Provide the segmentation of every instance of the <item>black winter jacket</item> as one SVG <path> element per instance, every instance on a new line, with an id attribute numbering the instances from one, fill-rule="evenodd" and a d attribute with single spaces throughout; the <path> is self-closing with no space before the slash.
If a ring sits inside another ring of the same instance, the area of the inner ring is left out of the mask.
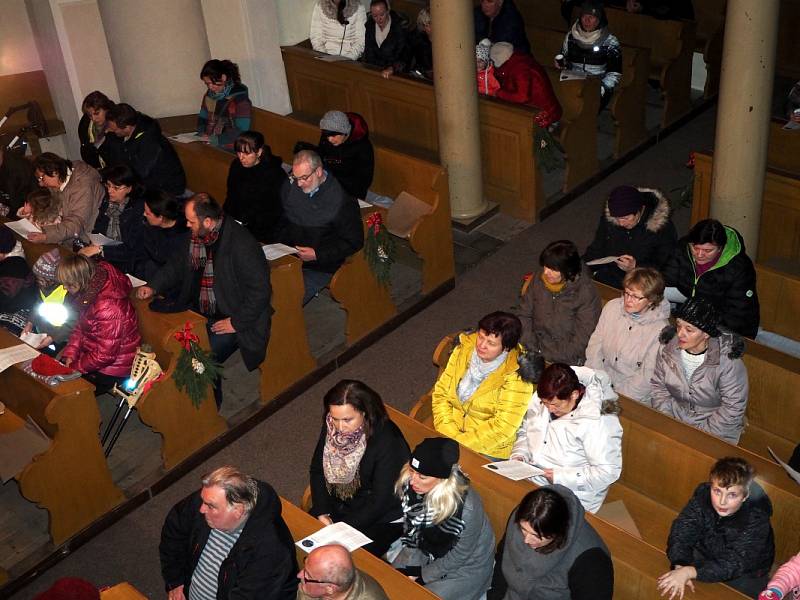
<path id="1" fill-rule="evenodd" d="M 253 235 L 258 240 L 265 243 L 275 243 L 278 224 L 282 213 L 280 194 L 281 187 L 287 180 L 287 176 L 282 167 L 282 159 L 271 154 L 268 145 L 264 150 L 261 161 L 253 167 L 245 168 L 237 158 L 231 162 L 227 182 L 227 196 L 224 207 L 226 213 L 242 223 Z"/>
<path id="2" fill-rule="evenodd" d="M 365 199 L 374 176 L 374 152 L 369 136 L 368 126 L 362 116 L 356 113 L 346 113 L 351 125 L 351 132 L 348 138 L 338 146 L 332 145 L 325 136 L 321 135 L 318 148 L 318 152 L 324 163 L 326 169 L 336 178 L 347 193 L 358 199 Z"/>
<path id="3" fill-rule="evenodd" d="M 699 580 L 706 582 L 722 582 L 741 577 L 761 577 L 768 573 L 774 560 L 774 539 L 770 521 L 772 506 L 770 499 L 757 483 L 752 483 L 750 496 L 736 513 L 721 518 L 714 509 L 710 497 L 710 484 L 706 482 L 699 485 L 688 503 L 673 522 L 668 539 L 667 555 L 673 567 L 690 565 L 695 567 Z"/>
<path id="4" fill-rule="evenodd" d="M 113 145 L 115 134 L 111 133 L 107 133 L 104 141 L 98 149 L 90 140 L 89 133 L 89 129 L 92 125 L 91 120 L 88 115 L 84 113 L 79 122 L 78 129 L 78 134 L 80 145 L 80 151 L 81 159 L 88 164 L 96 169 L 100 169 L 107 165 L 108 151 Z M 112 140 L 110 144 L 106 147 L 106 141 Z"/>
<path id="5" fill-rule="evenodd" d="M 22 207 L 28 194 L 38 187 L 34 174 L 34 170 L 31 161 L 15 152 L 5 149 L 3 153 L 2 164 L 0 164 L 0 203 L 9 206 L 9 218 L 15 219 L 17 210 Z"/>
<path id="6" fill-rule="evenodd" d="M 527 38 L 523 18 L 512 0 L 504 0 L 502 8 L 496 17 L 491 20 L 483 14 L 480 6 L 476 6 L 474 11 L 476 43 L 485 38 L 490 39 L 492 43 L 503 42 L 508 42 L 512 44 L 515 51 L 531 54 L 530 44 Z"/>
<path id="7" fill-rule="evenodd" d="M 290 531 L 282 518 L 280 500 L 273 488 L 260 480 L 258 499 L 236 543 L 219 568 L 217 600 L 294 600 L 297 588 L 297 566 L 294 543 Z M 167 516 L 162 530 L 159 550 L 162 574 L 167 592 L 184 584 L 184 596 L 188 598 L 192 575 L 208 539 L 211 530 L 200 510 L 202 499 L 199 491 L 191 494 L 174 506 Z"/>
<path id="8" fill-rule="evenodd" d="M 144 280 L 149 281 L 157 271 L 166 264 L 170 257 L 186 251 L 188 247 L 190 232 L 186 224 L 185 218 L 181 215 L 174 225 L 168 228 L 155 227 L 145 224 L 143 235 L 143 244 L 147 256 L 144 271 Z"/>
<path id="9" fill-rule="evenodd" d="M 129 273 L 139 278 L 145 278 L 145 263 L 147 259 L 147 253 L 144 242 L 145 223 L 143 214 L 144 208 L 144 201 L 140 198 L 131 198 L 120 216 L 120 231 L 123 244 L 115 245 L 107 245 L 103 247 L 103 255 L 105 259 L 124 273 Z M 94 228 L 92 232 L 106 235 L 109 223 L 109 218 L 106 214 L 109 201 L 107 197 L 101 204 Z"/>
<path id="10" fill-rule="evenodd" d="M 362 59 L 365 63 L 377 66 L 382 68 L 394 66 L 396 71 L 402 72 L 409 61 L 409 48 L 405 22 L 403 18 L 394 11 L 390 11 L 391 23 L 389 33 L 379 48 L 376 41 L 376 33 L 377 23 L 369 16 L 365 25 L 365 50 Z"/>
<path id="11" fill-rule="evenodd" d="M 652 267 L 661 271 L 672 253 L 677 240 L 676 230 L 670 218 L 671 210 L 668 199 L 659 191 L 654 189 L 638 188 L 645 196 L 646 202 L 642 216 L 636 226 L 629 230 L 618 225 L 610 214 L 607 203 L 598 225 L 594 239 L 586 250 L 583 258 L 585 262 L 608 256 L 632 255 L 636 260 L 637 267 Z M 609 264 L 590 266 L 595 279 L 617 288 L 621 288 L 625 273 L 614 263 Z"/>
<path id="12" fill-rule="evenodd" d="M 728 239 L 716 264 L 698 278 L 695 275 L 695 263 L 686 239 L 679 240 L 663 270 L 666 285 L 676 287 L 685 297 L 702 296 L 714 304 L 720 316 L 721 324 L 727 328 L 745 337 L 756 338 L 760 317 L 760 309 L 756 286 L 756 273 L 753 263 L 746 253 L 742 236 L 734 228 L 726 227 Z"/>
<path id="13" fill-rule="evenodd" d="M 424 31 L 416 30 L 409 34 L 409 60 L 408 69 L 419 72 L 426 77 L 432 76 L 433 67 L 432 44 L 428 35 Z"/>

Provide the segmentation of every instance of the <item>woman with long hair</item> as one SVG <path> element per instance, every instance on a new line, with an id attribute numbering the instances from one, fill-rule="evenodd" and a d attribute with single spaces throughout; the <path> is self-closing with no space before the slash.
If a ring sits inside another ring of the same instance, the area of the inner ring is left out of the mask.
<path id="1" fill-rule="evenodd" d="M 206 62 L 201 71 L 200 78 L 208 89 L 203 96 L 197 124 L 197 134 L 206 137 L 210 144 L 232 152 L 234 143 L 240 133 L 249 130 L 251 125 L 251 103 L 248 93 L 248 88 L 241 81 L 238 65 L 230 60 L 213 59 Z"/>

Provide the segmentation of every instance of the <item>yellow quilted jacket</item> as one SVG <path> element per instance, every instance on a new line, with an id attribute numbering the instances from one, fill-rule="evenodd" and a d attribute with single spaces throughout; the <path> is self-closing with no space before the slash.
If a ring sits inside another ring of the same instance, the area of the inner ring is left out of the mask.
<path id="1" fill-rule="evenodd" d="M 435 429 L 440 433 L 456 440 L 474 451 L 497 458 L 508 459 L 535 386 L 523 380 L 518 373 L 518 356 L 523 350 L 522 345 L 511 350 L 503 364 L 488 376 L 468 400 L 462 404 L 458 398 L 457 387 L 467 370 L 477 339 L 477 333 L 461 333 L 460 344 L 453 350 L 446 368 L 437 381 L 432 392 L 432 409 Z"/>

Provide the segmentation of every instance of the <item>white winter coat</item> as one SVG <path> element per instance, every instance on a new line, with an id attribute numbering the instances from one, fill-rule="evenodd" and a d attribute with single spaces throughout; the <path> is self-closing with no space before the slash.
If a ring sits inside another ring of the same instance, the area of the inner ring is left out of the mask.
<path id="1" fill-rule="evenodd" d="M 572 366 L 579 380 L 587 388 L 583 397 L 572 412 L 557 419 L 552 419 L 546 406 L 541 403 L 538 393 L 534 393 L 511 453 L 511 458 L 518 457 L 535 466 L 553 469 L 553 483 L 564 485 L 573 491 L 587 511 L 594 513 L 601 507 L 609 486 L 619 478 L 622 466 L 622 429 L 617 414 L 617 398 L 605 373 L 584 367 Z M 549 483 L 544 476 L 537 476 L 531 480 L 541 486 Z"/>
<path id="2" fill-rule="evenodd" d="M 650 395 L 650 380 L 653 374 L 659 347 L 659 335 L 662 329 L 669 324 L 670 303 L 665 299 L 658 305 L 635 318 L 625 311 L 622 298 L 616 298 L 606 303 L 586 349 L 586 361 L 585 366 L 607 372 L 616 393 L 644 402 Z"/>
<path id="3" fill-rule="evenodd" d="M 341 25 L 337 20 L 326 15 L 318 1 L 314 7 L 311 20 L 310 39 L 313 49 L 319 52 L 335 55 L 341 55 L 356 61 L 363 54 L 365 46 L 365 35 L 366 13 L 365 8 L 359 3 L 353 14 L 347 17 L 348 25 Z"/>

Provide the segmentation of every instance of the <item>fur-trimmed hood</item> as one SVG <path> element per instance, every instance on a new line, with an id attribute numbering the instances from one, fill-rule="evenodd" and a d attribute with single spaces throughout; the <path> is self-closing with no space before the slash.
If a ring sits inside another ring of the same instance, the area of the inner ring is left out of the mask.
<path id="1" fill-rule="evenodd" d="M 728 330 L 721 329 L 721 333 L 719 337 L 715 338 L 709 338 L 712 340 L 716 339 L 719 343 L 720 349 L 720 353 L 725 355 L 730 359 L 740 359 L 744 355 L 745 347 L 745 342 L 743 337 L 736 333 Z M 659 335 L 659 341 L 662 345 L 666 345 L 675 338 L 677 332 L 676 327 L 672 325 L 665 326 Z"/>
<path id="2" fill-rule="evenodd" d="M 671 214 L 671 207 L 669 201 L 666 197 L 660 190 L 653 188 L 649 188 L 637 187 L 638 191 L 645 194 L 645 213 L 636 227 L 644 225 L 647 230 L 654 233 L 659 231 L 669 222 Z M 617 225 L 615 218 L 611 216 L 608 205 L 608 200 L 606 200 L 604 212 L 605 216 L 609 223 L 615 226 Z"/>
<path id="3" fill-rule="evenodd" d="M 324 15 L 330 19 L 337 20 L 337 3 L 333 0 L 319 0 L 319 5 Z M 348 19 L 354 15 L 360 6 L 359 0 L 343 0 L 346 4 L 343 13 L 344 18 Z"/>

